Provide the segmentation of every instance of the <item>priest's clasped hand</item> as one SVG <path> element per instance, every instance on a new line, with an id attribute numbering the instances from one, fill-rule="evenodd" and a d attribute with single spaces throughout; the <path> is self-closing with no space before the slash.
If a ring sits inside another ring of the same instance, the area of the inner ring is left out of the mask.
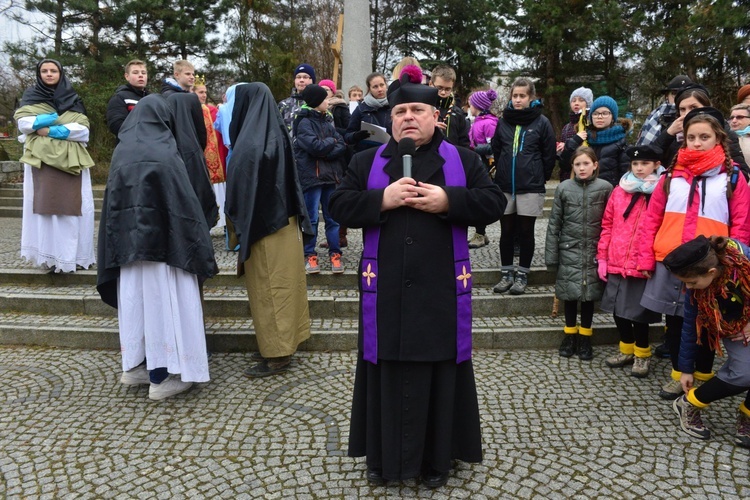
<path id="1" fill-rule="evenodd" d="M 412 178 L 402 178 L 385 187 L 381 209 L 384 210 L 391 210 L 403 206 L 407 206 L 430 213 L 445 213 L 448 209 L 448 198 L 446 193 L 442 187 L 425 183 L 418 183 Z"/>

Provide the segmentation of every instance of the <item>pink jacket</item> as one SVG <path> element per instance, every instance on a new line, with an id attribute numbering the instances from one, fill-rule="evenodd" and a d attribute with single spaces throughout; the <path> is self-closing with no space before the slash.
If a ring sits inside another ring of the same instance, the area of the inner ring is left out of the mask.
<path id="1" fill-rule="evenodd" d="M 624 214 L 636 194 L 628 193 L 618 185 L 613 191 L 607 203 L 602 222 L 602 231 L 598 245 L 597 260 L 607 262 L 607 274 L 619 274 L 626 277 L 646 278 L 637 268 L 637 239 L 638 227 L 643 221 L 647 207 L 646 195 L 640 194 L 629 214 L 628 218 L 624 218 Z"/>
<path id="2" fill-rule="evenodd" d="M 653 193 L 638 233 L 638 252 L 637 269 L 644 271 L 654 271 L 657 261 L 661 262 L 669 252 L 681 244 L 691 240 L 700 235 L 709 236 L 715 235 L 731 237 L 747 244 L 750 237 L 750 189 L 740 173 L 731 199 L 727 199 L 726 191 L 727 183 L 727 174 L 723 171 L 718 175 L 706 177 L 705 200 L 701 200 L 703 177 L 692 187 L 694 178 L 686 169 L 674 169 L 669 196 L 664 192 L 663 185 L 667 176 L 662 176 Z"/>
<path id="3" fill-rule="evenodd" d="M 488 139 L 491 140 L 495 133 L 498 121 L 498 117 L 490 113 L 476 117 L 469 132 L 470 144 L 472 149 L 481 144 L 485 144 L 489 143 Z"/>

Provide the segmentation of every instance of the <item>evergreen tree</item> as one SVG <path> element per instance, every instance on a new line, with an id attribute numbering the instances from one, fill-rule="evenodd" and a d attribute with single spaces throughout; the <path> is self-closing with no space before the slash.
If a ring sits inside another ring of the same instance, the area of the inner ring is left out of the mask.
<path id="1" fill-rule="evenodd" d="M 562 117 L 568 115 L 568 97 L 570 92 L 584 76 L 589 81 L 593 71 L 589 64 L 594 55 L 591 51 L 591 42 L 594 36 L 594 22 L 593 13 L 588 4 L 579 0 L 564 2 L 553 0 L 524 0 L 518 1 L 508 0 L 502 5 L 506 12 L 506 44 L 505 51 L 520 59 L 523 72 L 537 79 L 537 93 L 544 98 L 547 113 L 555 130 L 561 130 L 563 123 Z M 591 86 L 591 82 L 586 80 L 587 86 Z"/>
<path id="2" fill-rule="evenodd" d="M 448 64 L 456 70 L 458 94 L 464 97 L 473 87 L 482 86 L 487 79 L 497 72 L 497 64 L 492 61 L 499 55 L 500 41 L 499 37 L 501 0 L 424 0 L 418 1 L 408 0 L 409 9 L 415 9 L 412 14 L 398 22 L 394 30 L 395 45 L 401 51 L 401 55 L 413 55 L 419 59 L 423 67 L 428 69 L 437 64 Z"/>

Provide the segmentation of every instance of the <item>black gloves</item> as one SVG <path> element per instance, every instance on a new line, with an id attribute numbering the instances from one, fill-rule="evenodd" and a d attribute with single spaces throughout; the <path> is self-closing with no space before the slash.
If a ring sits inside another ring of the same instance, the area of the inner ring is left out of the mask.
<path id="1" fill-rule="evenodd" d="M 356 132 L 352 135 L 354 142 L 359 142 L 366 139 L 370 137 L 370 132 L 366 130 L 361 130 Z"/>

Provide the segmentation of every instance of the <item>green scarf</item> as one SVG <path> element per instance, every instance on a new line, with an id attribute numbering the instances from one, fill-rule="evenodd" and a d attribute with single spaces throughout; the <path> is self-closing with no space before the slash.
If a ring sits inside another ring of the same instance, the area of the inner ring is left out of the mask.
<path id="1" fill-rule="evenodd" d="M 47 136 L 40 136 L 34 133 L 26 136 L 23 155 L 20 161 L 36 168 L 41 168 L 42 163 L 53 167 L 72 175 L 79 175 L 84 170 L 93 166 L 94 162 L 83 143 L 73 141 L 53 139 Z M 22 118 L 44 114 L 54 113 L 55 109 L 50 105 L 42 103 L 23 106 L 14 113 L 14 120 Z M 54 124 L 59 125 L 74 123 L 89 127 L 89 122 L 86 115 L 72 111 L 65 111 Z"/>

